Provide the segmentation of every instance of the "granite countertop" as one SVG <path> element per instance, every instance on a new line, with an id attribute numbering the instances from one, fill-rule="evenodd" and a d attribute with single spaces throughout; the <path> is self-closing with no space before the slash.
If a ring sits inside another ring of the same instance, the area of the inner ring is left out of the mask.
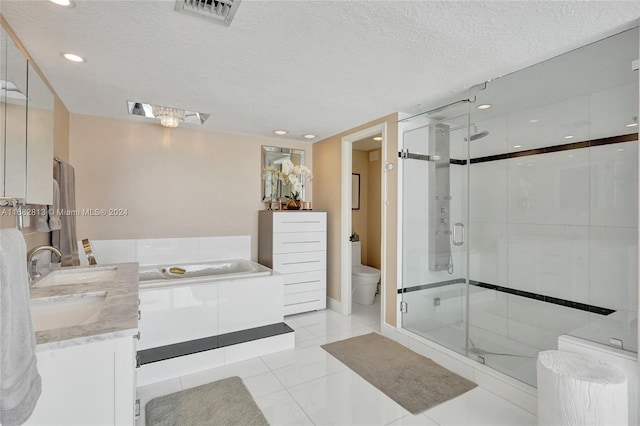
<path id="1" fill-rule="evenodd" d="M 86 294 L 88 296 L 98 293 L 106 293 L 105 300 L 97 321 L 87 324 L 47 330 L 36 331 L 36 352 L 40 351 L 129 336 L 136 334 L 138 329 L 138 286 L 139 270 L 138 263 L 120 263 L 107 265 L 99 265 L 93 268 L 116 267 L 116 275 L 113 281 L 46 286 L 37 288 L 38 281 L 45 279 L 47 275 L 34 282 L 30 289 L 31 299 L 44 299 Z M 71 267 L 62 270 L 82 269 L 91 270 L 86 267 Z"/>

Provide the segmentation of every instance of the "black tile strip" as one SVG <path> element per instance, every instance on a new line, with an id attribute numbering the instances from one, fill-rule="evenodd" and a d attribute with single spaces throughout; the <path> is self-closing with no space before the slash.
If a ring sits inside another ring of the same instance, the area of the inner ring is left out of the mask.
<path id="1" fill-rule="evenodd" d="M 159 347 L 142 350 L 137 352 L 138 356 L 138 364 L 142 365 L 169 359 L 224 347 L 293 332 L 294 330 L 286 324 L 282 322 L 240 331 L 188 341 Z"/>
<path id="2" fill-rule="evenodd" d="M 475 158 L 470 159 L 470 163 L 474 164 L 492 161 L 503 160 L 513 158 L 557 152 L 613 144 L 634 141 L 638 141 L 638 133 L 623 135 L 592 140 L 582 141 L 573 143 L 520 151 Z M 467 160 L 451 159 L 449 163 L 459 165 L 467 165 Z"/>
<path id="3" fill-rule="evenodd" d="M 616 312 L 615 310 L 563 299 L 553 297 L 535 293 L 496 285 L 472 280 L 469 280 L 469 284 L 483 288 L 490 289 L 531 299 L 584 311 L 598 314 L 606 316 Z M 459 279 L 449 280 L 430 284 L 426 284 L 398 289 L 398 294 L 433 288 L 460 283 L 464 283 L 465 279 Z"/>

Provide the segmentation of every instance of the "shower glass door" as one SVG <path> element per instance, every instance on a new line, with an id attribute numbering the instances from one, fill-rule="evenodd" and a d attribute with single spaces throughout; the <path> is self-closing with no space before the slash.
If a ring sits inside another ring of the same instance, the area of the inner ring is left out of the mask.
<path id="1" fill-rule="evenodd" d="M 401 293 L 402 327 L 460 353 L 466 353 L 467 313 L 466 300 L 468 288 L 467 281 L 466 219 L 467 213 L 469 113 L 467 101 L 462 101 L 444 109 L 415 116 L 399 121 L 402 134 L 400 158 L 402 183 L 402 284 Z"/>

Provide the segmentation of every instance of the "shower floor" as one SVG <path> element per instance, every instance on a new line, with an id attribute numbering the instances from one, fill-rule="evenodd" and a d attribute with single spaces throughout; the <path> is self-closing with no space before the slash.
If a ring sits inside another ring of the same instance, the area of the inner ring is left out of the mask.
<path id="1" fill-rule="evenodd" d="M 469 326 L 470 339 L 468 356 L 480 362 L 484 359 L 484 364 L 536 388 L 536 360 L 539 349 L 505 337 L 488 332 L 478 327 Z M 415 324 L 404 327 L 408 330 L 466 356 L 465 339 L 465 327 L 464 322 L 432 329 L 421 328 Z"/>

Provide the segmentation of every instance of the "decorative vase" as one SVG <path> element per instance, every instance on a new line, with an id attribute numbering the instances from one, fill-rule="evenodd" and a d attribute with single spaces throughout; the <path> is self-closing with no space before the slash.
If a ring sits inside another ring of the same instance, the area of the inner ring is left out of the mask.
<path id="1" fill-rule="evenodd" d="M 290 199 L 288 199 L 286 205 L 287 203 L 287 209 L 290 210 L 300 210 L 302 206 L 302 200 Z"/>

